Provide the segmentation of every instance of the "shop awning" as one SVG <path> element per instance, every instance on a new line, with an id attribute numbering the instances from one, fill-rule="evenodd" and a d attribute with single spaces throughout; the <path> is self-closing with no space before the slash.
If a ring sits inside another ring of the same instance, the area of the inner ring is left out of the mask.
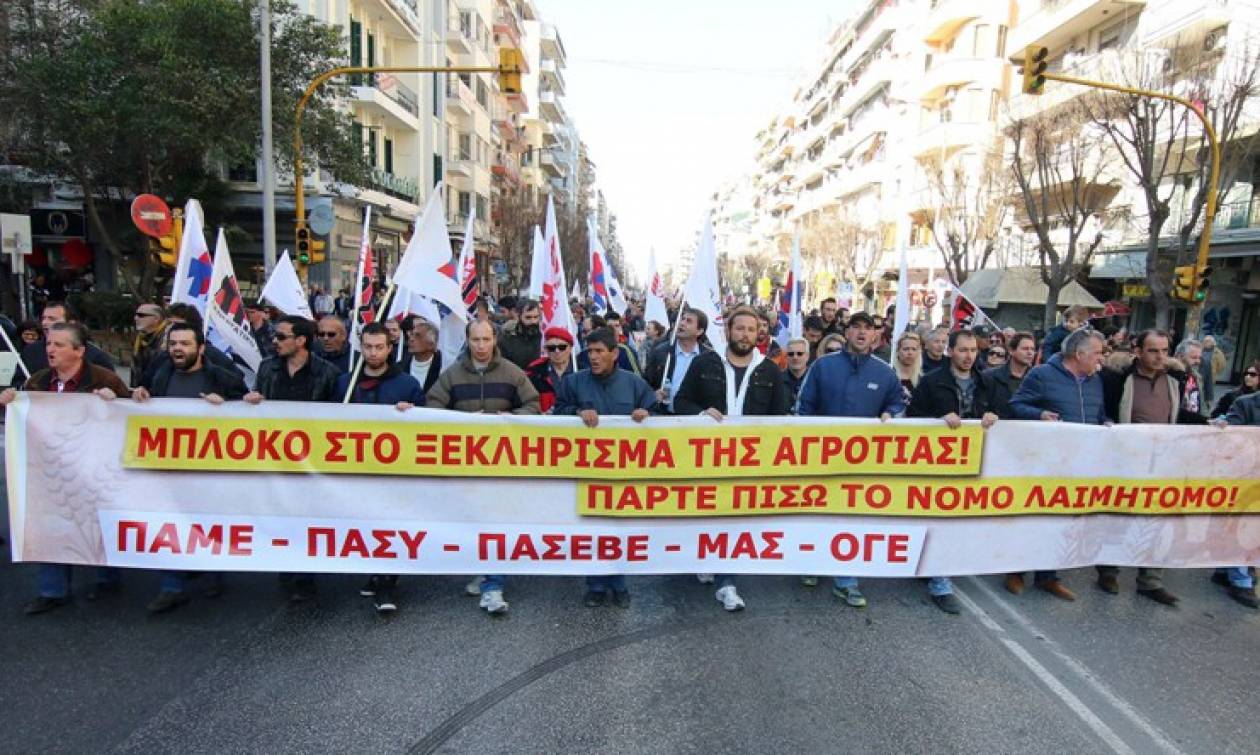
<path id="1" fill-rule="evenodd" d="M 1040 271 L 1036 268 L 1009 268 L 1004 270 L 984 269 L 972 272 L 960 289 L 973 303 L 983 308 L 993 308 L 1005 304 L 1023 304 L 1044 305 L 1048 297 L 1048 288 L 1040 278 Z M 1101 308 L 1103 304 L 1073 280 L 1060 293 L 1058 305 L 1062 307 L 1080 305 L 1092 308 Z"/>

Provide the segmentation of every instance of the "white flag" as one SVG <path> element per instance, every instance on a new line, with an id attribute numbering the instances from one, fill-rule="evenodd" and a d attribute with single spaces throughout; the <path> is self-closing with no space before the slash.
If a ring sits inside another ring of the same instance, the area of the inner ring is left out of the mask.
<path id="1" fill-rule="evenodd" d="M 438 336 L 438 348 L 442 354 L 442 362 L 444 366 L 454 365 L 464 350 L 466 339 L 466 324 L 452 313 L 448 313 L 445 317 L 441 318 Z"/>
<path id="2" fill-rule="evenodd" d="M 476 266 L 474 224 L 476 216 L 475 205 L 470 212 L 466 225 L 464 236 L 457 266 L 457 279 L 466 311 L 470 317 L 475 313 L 477 300 L 481 297 Z"/>
<path id="3" fill-rule="evenodd" d="M 204 317 L 209 296 L 214 268 L 205 235 L 203 214 L 199 201 L 190 198 L 185 206 L 183 234 L 172 287 L 171 303 L 185 303 L 193 305 Z"/>
<path id="4" fill-rule="evenodd" d="M 300 316 L 311 320 L 315 319 L 301 283 L 292 264 L 288 251 L 285 250 L 276 265 L 261 292 L 260 298 L 276 307 L 286 314 Z"/>
<path id="5" fill-rule="evenodd" d="M 570 293 L 570 300 L 581 300 L 582 298 L 581 289 L 579 280 L 575 280 L 572 289 Z"/>
<path id="6" fill-rule="evenodd" d="M 715 244 L 711 219 L 706 216 L 701 235 L 693 261 L 689 278 L 684 288 L 684 298 L 687 305 L 705 313 L 708 319 L 707 335 L 712 347 L 720 353 L 725 354 L 726 344 L 721 308 L 722 300 L 718 277 Z"/>
<path id="7" fill-rule="evenodd" d="M 549 272 L 549 259 L 543 233 L 535 224 L 532 248 L 531 271 L 528 294 L 531 299 L 540 300 L 542 296 L 544 282 Z"/>
<path id="8" fill-rule="evenodd" d="M 542 330 L 552 327 L 562 327 L 576 339 L 578 331 L 565 295 L 567 288 L 552 199 L 549 196 L 547 208 L 546 223 L 547 230 L 543 241 L 547 264 L 546 274 L 543 279 L 539 298 L 542 314 Z"/>
<path id="9" fill-rule="evenodd" d="M 657 321 L 668 329 L 670 325 L 667 306 L 664 299 L 665 295 L 664 283 L 657 269 L 654 247 L 650 252 L 650 256 L 645 306 L 645 321 Z"/>
<path id="10" fill-rule="evenodd" d="M 262 358 L 251 332 L 228 250 L 223 230 L 219 229 L 213 263 L 211 295 L 208 299 L 206 310 L 205 327 L 208 337 L 212 330 L 218 341 L 225 345 L 230 352 L 241 359 L 256 373 Z"/>
<path id="11" fill-rule="evenodd" d="M 375 264 L 374 256 L 370 245 L 370 226 L 372 209 L 369 204 L 365 209 L 358 260 L 348 338 L 350 356 L 348 364 L 353 366 L 357 360 L 363 324 L 373 321 L 372 300 L 374 298 Z"/>
<path id="12" fill-rule="evenodd" d="M 456 272 L 444 212 L 444 203 L 441 184 L 438 183 L 418 221 L 416 229 L 393 276 L 393 284 L 430 298 L 451 310 L 463 321 L 467 316 L 459 285 L 456 280 Z"/>
<path id="13" fill-rule="evenodd" d="M 907 247 L 902 243 L 900 252 L 898 287 L 895 304 L 894 324 L 892 334 L 892 343 L 895 350 L 896 340 L 908 327 L 910 320 L 910 284 L 908 271 Z"/>
<path id="14" fill-rule="evenodd" d="M 802 304 L 801 297 L 803 285 L 803 279 L 801 274 L 800 233 L 798 229 L 793 239 L 790 278 L 791 282 L 789 296 L 788 329 L 790 338 L 801 338 L 803 334 Z"/>

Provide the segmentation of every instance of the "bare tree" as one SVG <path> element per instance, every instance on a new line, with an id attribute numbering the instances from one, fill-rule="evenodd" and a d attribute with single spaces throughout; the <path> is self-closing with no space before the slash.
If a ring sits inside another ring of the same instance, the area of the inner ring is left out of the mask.
<path id="1" fill-rule="evenodd" d="M 1156 327 L 1167 328 L 1171 321 L 1173 268 L 1192 262 L 1204 219 L 1210 182 L 1210 149 L 1206 133 L 1193 113 L 1179 103 L 1151 97 L 1098 91 L 1081 99 L 1090 119 L 1106 134 L 1138 188 L 1146 211 L 1146 279 L 1156 311 Z M 1245 111 L 1260 89 L 1260 60 L 1254 47 L 1247 43 L 1223 54 L 1196 43 L 1184 46 L 1179 39 L 1167 48 L 1127 50 L 1117 58 L 1113 76 L 1126 86 L 1176 94 L 1195 103 L 1216 131 L 1221 148 L 1221 170 L 1215 186 L 1224 197 L 1257 147 L 1252 135 L 1239 139 Z M 1161 249 L 1161 237 L 1170 218 L 1176 225 L 1172 249 Z"/>
<path id="2" fill-rule="evenodd" d="M 891 230 L 886 226 L 863 223 L 850 213 L 837 210 L 821 215 L 802 230 L 801 250 L 803 271 L 829 269 L 835 270 L 840 280 L 852 281 L 856 291 L 862 292 L 874 282 Z"/>
<path id="3" fill-rule="evenodd" d="M 978 162 L 961 159 L 950 160 L 934 153 L 921 161 L 935 209 L 936 216 L 930 227 L 933 240 L 941 255 L 946 271 L 955 285 L 961 285 L 972 271 L 986 267 L 997 248 L 1000 234 L 1008 219 L 1011 209 L 1010 199 L 1013 187 L 1011 173 L 1004 169 L 1005 155 L 999 146 L 986 151 Z"/>
<path id="4" fill-rule="evenodd" d="M 1079 275 L 1103 240 L 1103 213 L 1117 190 L 1108 179 L 1109 153 L 1098 130 L 1085 123 L 1075 110 L 1051 111 L 1028 119 L 1016 120 L 1006 129 L 1011 145 L 1012 173 L 1022 201 L 1020 223 L 1035 237 L 1041 279 L 1049 289 L 1043 320 L 1046 329 L 1054 325 L 1058 300 L 1062 289 Z"/>
<path id="5" fill-rule="evenodd" d="M 507 267 L 507 291 L 514 293 L 528 286 L 531 269 L 534 228 L 544 223 L 544 206 L 535 193 L 523 188 L 500 191 L 495 198 L 496 204 L 491 213 L 495 223 L 498 242 L 496 251 L 498 258 L 503 260 Z"/>

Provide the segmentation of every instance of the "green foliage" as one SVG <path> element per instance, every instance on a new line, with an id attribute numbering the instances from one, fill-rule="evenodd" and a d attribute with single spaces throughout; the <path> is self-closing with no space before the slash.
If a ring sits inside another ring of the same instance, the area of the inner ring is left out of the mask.
<path id="1" fill-rule="evenodd" d="M 70 302 L 80 314 L 83 322 L 90 329 L 96 331 L 124 331 L 134 329 L 134 313 L 137 301 L 131 295 L 113 292 L 97 292 L 96 291 L 70 295 Z"/>

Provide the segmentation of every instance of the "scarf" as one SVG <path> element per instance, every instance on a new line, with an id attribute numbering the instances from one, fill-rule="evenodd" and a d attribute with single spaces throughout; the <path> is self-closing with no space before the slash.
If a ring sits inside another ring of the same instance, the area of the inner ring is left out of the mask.
<path id="1" fill-rule="evenodd" d="M 748 388 L 752 380 L 752 374 L 755 369 L 765 358 L 755 347 L 751 353 L 752 359 L 746 370 L 744 379 L 737 392 L 735 388 L 736 378 L 734 369 L 724 355 L 722 360 L 726 379 L 726 397 L 727 415 L 734 417 L 743 416 L 745 402 Z"/>

